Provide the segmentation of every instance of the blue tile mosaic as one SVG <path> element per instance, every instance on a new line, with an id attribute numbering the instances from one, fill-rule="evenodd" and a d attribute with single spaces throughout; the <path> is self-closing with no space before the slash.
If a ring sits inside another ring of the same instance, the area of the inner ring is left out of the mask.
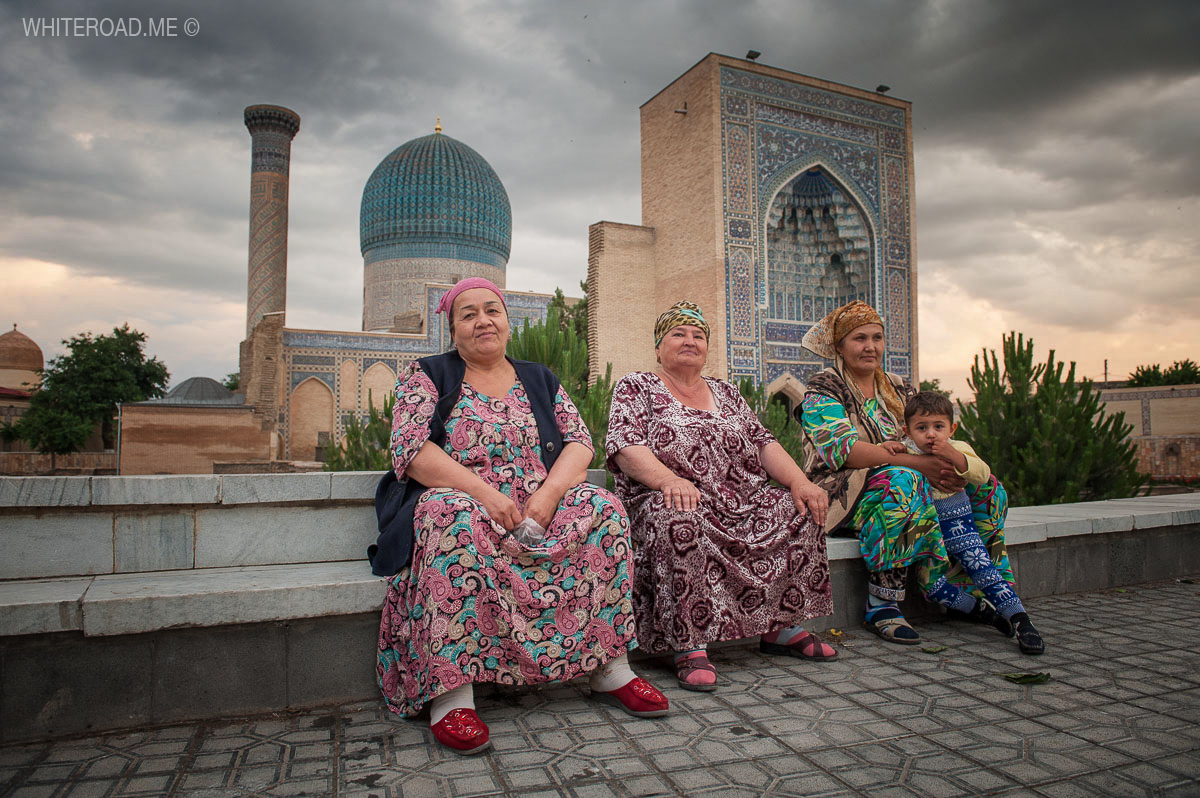
<path id="1" fill-rule="evenodd" d="M 439 132 L 401 144 L 377 166 L 364 187 L 360 213 L 360 245 L 364 256 L 377 247 L 390 246 L 388 257 L 450 257 L 503 266 L 509 256 L 511 244 L 511 208 L 505 188 L 488 162 L 468 145 Z M 459 255 L 443 254 L 442 246 L 458 246 Z"/>
<path id="2" fill-rule="evenodd" d="M 763 349 L 765 343 L 797 345 L 807 327 L 847 300 L 861 299 L 878 307 L 889 329 L 889 349 L 907 377 L 915 331 L 915 311 L 908 291 L 912 233 L 907 109 L 836 91 L 731 67 L 720 67 L 726 267 L 727 342 L 731 375 L 746 373 L 769 381 L 786 372 L 802 379 L 826 364 L 795 345 Z M 752 367 L 747 345 L 762 353 L 762 361 Z M 747 215 L 757 220 L 745 237 L 742 223 Z M 884 281 L 885 261 L 891 275 Z"/>

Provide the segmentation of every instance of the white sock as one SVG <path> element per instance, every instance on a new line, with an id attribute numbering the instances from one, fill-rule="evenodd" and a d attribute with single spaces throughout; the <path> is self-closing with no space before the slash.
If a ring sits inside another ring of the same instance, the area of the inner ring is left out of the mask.
<path id="1" fill-rule="evenodd" d="M 628 656 L 624 654 L 591 672 L 589 679 L 589 685 L 592 690 L 600 692 L 609 692 L 621 688 L 637 677 L 628 665 Z"/>
<path id="2" fill-rule="evenodd" d="M 475 709 L 473 694 L 473 684 L 469 683 L 455 688 L 432 699 L 430 703 L 430 721 L 431 725 L 438 723 L 451 711 L 458 708 L 469 709 Z"/>

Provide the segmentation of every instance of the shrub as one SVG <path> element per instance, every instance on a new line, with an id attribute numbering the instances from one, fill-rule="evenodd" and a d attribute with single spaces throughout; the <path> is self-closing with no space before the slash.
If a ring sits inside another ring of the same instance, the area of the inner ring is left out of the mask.
<path id="1" fill-rule="evenodd" d="M 968 383 L 976 398 L 970 405 L 960 402 L 960 436 L 970 443 L 1006 487 L 1012 506 L 1051 504 L 1135 496 L 1146 483 L 1146 477 L 1137 470 L 1136 447 L 1128 438 L 1132 426 L 1125 424 L 1123 413 L 1107 414 L 1089 379 L 1076 380 L 1074 361 L 1064 375 L 1064 364 L 1056 361 L 1053 349 L 1045 363 L 1033 364 L 1033 341 L 1015 332 L 1002 338 L 1003 368 L 994 349 L 976 357 Z"/>
<path id="2" fill-rule="evenodd" d="M 371 402 L 371 394 L 367 393 L 369 408 L 366 418 L 360 420 L 351 415 L 345 416 L 343 420 L 345 434 L 339 445 L 327 449 L 323 470 L 328 471 L 385 471 L 391 469 L 390 442 L 393 415 L 394 395 L 390 393 L 385 397 L 382 410 L 377 409 Z"/>
<path id="3" fill-rule="evenodd" d="M 767 395 L 764 388 L 747 377 L 740 380 L 739 389 L 743 397 L 764 425 L 798 464 L 803 464 L 804 460 L 803 446 L 804 436 L 802 425 L 794 420 L 786 402 L 781 395 Z"/>
<path id="4" fill-rule="evenodd" d="M 1165 372 L 1158 363 L 1149 366 L 1139 365 L 1126 381 L 1126 387 L 1146 387 L 1195 384 L 1200 383 L 1200 366 L 1189 358 L 1174 362 Z"/>

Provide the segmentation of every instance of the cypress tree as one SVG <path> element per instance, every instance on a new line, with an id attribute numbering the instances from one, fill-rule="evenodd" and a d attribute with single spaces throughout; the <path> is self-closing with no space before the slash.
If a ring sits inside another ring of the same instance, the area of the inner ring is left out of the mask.
<path id="1" fill-rule="evenodd" d="M 1023 335 L 1015 332 L 1002 337 L 1003 367 L 993 349 L 976 356 L 968 382 L 976 397 L 972 404 L 957 403 L 961 412 L 959 436 L 971 444 L 1007 489 L 1011 506 L 1040 505 L 1136 496 L 1147 480 L 1137 469 L 1136 447 L 1128 438 L 1133 427 L 1125 422 L 1123 413 L 1108 414 L 1088 378 L 1076 380 L 1076 364 L 1072 361 L 1066 371 L 1051 349 L 1046 363 L 1034 363 L 1032 338 L 1027 343 Z"/>

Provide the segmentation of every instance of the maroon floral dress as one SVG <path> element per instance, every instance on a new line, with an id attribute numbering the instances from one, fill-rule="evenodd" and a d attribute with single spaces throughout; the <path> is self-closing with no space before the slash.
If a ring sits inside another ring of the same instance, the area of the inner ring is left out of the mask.
<path id="1" fill-rule="evenodd" d="M 652 653 L 692 649 L 717 640 L 745 638 L 833 612 L 824 533 L 806 515 L 799 517 L 790 492 L 771 481 L 760 460 L 760 449 L 775 440 L 750 409 L 734 385 L 706 377 L 718 407 L 715 414 L 680 404 L 656 374 L 636 371 L 621 379 L 614 389 L 606 447 L 608 464 L 616 476 L 616 490 L 629 512 L 634 547 L 634 604 L 640 648 Z M 627 477 L 617 466 L 615 456 L 623 447 L 645 445 L 675 474 L 691 481 L 702 494 L 696 511 L 686 512 L 667 508 L 660 493 Z"/>
<path id="2" fill-rule="evenodd" d="M 392 711 L 413 716 L 433 697 L 470 682 L 518 684 L 568 680 L 587 672 L 637 646 L 632 615 L 628 521 L 621 503 L 608 491 L 583 483 L 565 492 L 541 547 L 527 548 L 515 540 L 466 492 L 444 488 L 429 488 L 416 504 L 413 562 L 389 580 L 380 628 L 377 671 L 382 693 Z M 536 423 L 524 388 L 519 380 L 502 400 L 485 396 L 464 382 L 459 400 L 446 421 L 446 452 L 522 507 L 546 478 Z M 398 379 L 392 440 L 394 466 L 399 477 L 429 437 L 429 424 L 439 394 L 429 377 L 415 363 Z M 592 448 L 589 432 L 567 394 L 560 388 L 555 399 L 555 418 L 565 443 L 578 442 Z"/>

